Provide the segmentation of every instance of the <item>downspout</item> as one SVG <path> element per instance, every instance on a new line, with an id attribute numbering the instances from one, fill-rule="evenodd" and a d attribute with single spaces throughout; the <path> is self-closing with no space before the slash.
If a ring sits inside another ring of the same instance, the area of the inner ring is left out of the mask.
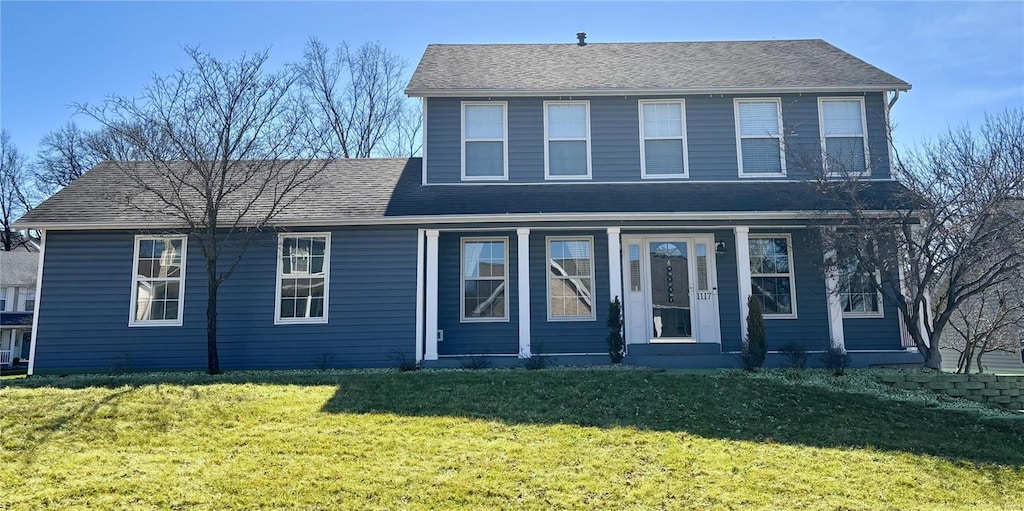
<path id="1" fill-rule="evenodd" d="M 886 105 L 885 112 L 885 126 L 887 139 L 888 161 L 889 172 L 891 180 L 895 180 L 895 176 L 893 169 L 895 150 L 892 132 L 892 126 L 890 120 L 890 111 L 899 99 L 900 92 L 898 89 L 893 91 L 893 95 Z"/>

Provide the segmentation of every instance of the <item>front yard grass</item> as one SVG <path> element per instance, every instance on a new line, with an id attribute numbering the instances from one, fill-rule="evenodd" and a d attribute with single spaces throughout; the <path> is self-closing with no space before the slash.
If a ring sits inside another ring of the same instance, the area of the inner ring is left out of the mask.
<path id="1" fill-rule="evenodd" d="M 870 373 L 856 372 L 837 379 L 822 372 L 773 372 L 751 376 L 731 371 L 694 374 L 642 370 L 557 370 L 419 371 L 241 372 L 211 377 L 194 373 L 56 377 L 4 380 L 0 394 L 0 508 L 171 509 L 1020 509 L 1024 506 L 1024 421 L 1009 413 L 939 400 L 929 394 L 891 390 L 874 383 Z"/>

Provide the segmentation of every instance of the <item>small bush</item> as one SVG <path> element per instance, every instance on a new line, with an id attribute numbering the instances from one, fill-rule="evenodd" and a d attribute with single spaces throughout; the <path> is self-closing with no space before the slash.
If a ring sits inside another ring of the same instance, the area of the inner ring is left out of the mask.
<path id="1" fill-rule="evenodd" d="M 313 368 L 320 371 L 325 371 L 332 368 L 334 365 L 335 357 L 333 353 L 325 352 L 316 355 L 313 357 L 312 362 Z"/>
<path id="2" fill-rule="evenodd" d="M 851 363 L 851 358 L 849 354 L 844 351 L 834 347 L 831 347 L 821 355 L 821 361 L 824 367 L 836 376 L 842 376 Z"/>
<path id="3" fill-rule="evenodd" d="M 467 357 L 463 357 L 460 361 L 460 366 L 462 369 L 475 370 L 480 370 L 488 368 L 490 365 L 490 361 L 487 357 L 480 355 L 472 355 Z"/>
<path id="4" fill-rule="evenodd" d="M 109 367 L 109 373 L 111 374 L 118 375 L 128 373 L 132 371 L 132 362 L 130 356 L 127 352 L 121 352 L 112 358 Z"/>
<path id="5" fill-rule="evenodd" d="M 747 336 L 740 357 L 742 368 L 747 371 L 753 371 L 763 366 L 767 355 L 766 332 L 763 314 L 763 305 L 753 296 L 748 297 Z"/>
<path id="6" fill-rule="evenodd" d="M 523 360 L 523 367 L 529 370 L 538 370 L 543 369 L 548 366 L 548 362 L 547 357 L 540 355 L 535 355 L 528 358 L 521 359 Z"/>
<path id="7" fill-rule="evenodd" d="M 792 342 L 786 344 L 780 349 L 780 353 L 784 358 L 787 368 L 798 369 L 805 369 L 808 359 L 808 353 L 802 344 Z"/>
<path id="8" fill-rule="evenodd" d="M 415 371 L 419 369 L 419 365 L 414 358 L 409 358 L 405 351 L 395 350 L 392 353 L 390 358 L 395 361 L 398 369 L 403 372 L 411 371 Z"/>
<path id="9" fill-rule="evenodd" d="M 618 364 L 623 360 L 625 352 L 623 330 L 623 323 L 622 304 L 620 298 L 616 297 L 610 304 L 607 325 L 609 333 L 608 336 L 608 348 L 610 358 L 613 364 Z"/>

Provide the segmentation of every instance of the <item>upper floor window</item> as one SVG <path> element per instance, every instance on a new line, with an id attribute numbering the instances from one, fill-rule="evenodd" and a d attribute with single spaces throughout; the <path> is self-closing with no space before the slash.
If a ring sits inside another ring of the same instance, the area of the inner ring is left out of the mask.
<path id="1" fill-rule="evenodd" d="M 13 298 L 14 288 L 2 287 L 4 288 L 0 288 L 0 312 L 4 312 L 7 311 L 8 304 L 11 303 L 13 304 L 14 299 Z"/>
<path id="2" fill-rule="evenodd" d="M 783 138 L 783 128 L 781 112 L 781 101 L 777 99 L 735 99 L 738 163 L 740 177 L 777 176 L 786 174 Z"/>
<path id="3" fill-rule="evenodd" d="M 868 149 L 867 147 L 864 102 L 863 98 L 819 98 L 820 131 L 822 135 L 821 146 L 825 171 L 833 175 L 850 175 L 867 174 Z"/>
<path id="4" fill-rule="evenodd" d="M 507 121 L 507 102 L 463 102 L 462 107 L 462 180 L 503 180 L 508 178 Z"/>
<path id="5" fill-rule="evenodd" d="M 548 320 L 595 320 L 594 302 L 593 253 L 593 239 L 589 237 L 574 237 L 570 238 L 547 238 L 548 264 Z"/>
<path id="6" fill-rule="evenodd" d="M 36 291 L 33 289 L 29 289 L 25 288 L 21 300 L 22 302 L 21 311 L 26 312 L 34 312 L 35 304 L 35 295 Z"/>
<path id="7" fill-rule="evenodd" d="M 545 179 L 575 179 L 591 177 L 590 131 L 589 101 L 550 101 L 544 103 L 545 163 Z"/>
<path id="8" fill-rule="evenodd" d="M 185 267 L 187 243 L 186 236 L 151 237 L 147 236 L 137 236 L 135 242 L 135 251 L 131 300 L 132 310 L 129 322 L 129 326 L 158 326 L 163 325 L 178 326 L 182 325 Z"/>
<path id="9" fill-rule="evenodd" d="M 462 244 L 462 307 L 461 318 L 462 322 L 481 321 L 507 321 L 509 317 L 507 298 L 508 268 L 507 238 L 464 238 Z"/>
<path id="10" fill-rule="evenodd" d="M 328 283 L 330 260 L 330 233 L 304 233 L 302 234 L 282 234 L 279 238 L 278 254 L 277 309 L 275 323 L 327 323 Z"/>
<path id="11" fill-rule="evenodd" d="M 751 270 L 751 284 L 752 294 L 762 303 L 765 318 L 796 318 L 796 302 L 791 239 L 789 235 L 757 235 L 751 234 L 749 238 L 749 254 Z"/>
<path id="12" fill-rule="evenodd" d="M 641 170 L 643 178 L 684 177 L 688 176 L 685 116 L 685 104 L 683 100 L 669 101 L 641 100 L 639 104 L 641 137 Z"/>

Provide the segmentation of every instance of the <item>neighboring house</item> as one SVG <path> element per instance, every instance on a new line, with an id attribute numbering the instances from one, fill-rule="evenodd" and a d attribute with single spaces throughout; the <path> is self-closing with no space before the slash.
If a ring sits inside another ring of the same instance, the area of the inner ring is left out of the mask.
<path id="1" fill-rule="evenodd" d="M 674 367 L 733 367 L 745 335 L 746 297 L 753 294 L 765 304 L 769 351 L 794 342 L 813 352 L 835 346 L 847 349 L 856 365 L 920 362 L 920 357 L 903 343 L 898 312 L 858 279 L 826 276 L 816 226 L 839 208 L 807 184 L 820 169 L 804 168 L 796 154 L 847 153 L 862 176 L 862 199 L 880 213 L 903 205 L 902 186 L 891 179 L 887 119 L 895 94 L 911 85 L 820 40 L 688 43 L 429 45 L 406 90 L 424 103 L 423 158 L 338 160 L 329 164 L 324 185 L 276 219 L 277 232 L 263 233 L 219 293 L 220 362 L 225 369 L 312 367 L 328 353 L 339 367 L 389 366 L 398 355 L 431 366 L 453 366 L 469 355 L 484 355 L 497 365 L 536 355 L 554 355 L 560 363 L 607 363 L 607 311 L 613 297 L 623 298 L 628 363 Z M 102 163 L 20 220 L 18 225 L 46 232 L 34 371 L 86 371 L 107 368 L 113 360 L 129 360 L 136 369 L 198 369 L 206 366 L 205 277 L 200 249 L 164 218 L 103 200 L 128 186 L 116 168 Z"/>
<path id="2" fill-rule="evenodd" d="M 11 251 L 0 251 L 0 367 L 6 367 L 27 364 L 30 356 L 32 335 L 33 315 L 36 299 L 36 283 L 39 261 L 38 247 L 32 239 Z"/>

